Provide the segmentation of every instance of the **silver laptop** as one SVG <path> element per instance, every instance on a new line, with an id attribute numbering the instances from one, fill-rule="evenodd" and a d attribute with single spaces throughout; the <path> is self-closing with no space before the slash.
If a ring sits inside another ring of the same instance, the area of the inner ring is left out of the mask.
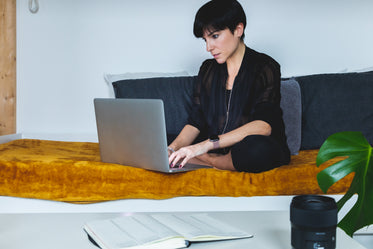
<path id="1" fill-rule="evenodd" d="M 111 99 L 94 99 L 95 110 L 100 152 L 101 161 L 109 163 L 114 163 L 142 168 L 155 171 L 170 173 L 193 170 L 200 168 L 208 168 L 208 166 L 192 164 L 186 164 L 181 170 L 177 167 L 173 168 L 169 168 L 167 147 L 166 130 L 163 101 L 158 99 Z"/>

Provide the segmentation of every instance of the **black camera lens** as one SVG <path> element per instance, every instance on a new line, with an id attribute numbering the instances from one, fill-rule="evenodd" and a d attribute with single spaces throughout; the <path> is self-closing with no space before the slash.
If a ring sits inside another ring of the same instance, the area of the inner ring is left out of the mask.
<path id="1" fill-rule="evenodd" d="M 293 198 L 291 203 L 290 210 L 291 232 L 291 243 L 293 249 L 336 249 L 336 228 L 338 220 L 337 215 L 338 211 L 336 203 L 334 199 L 329 197 L 313 195 L 301 195 Z"/>

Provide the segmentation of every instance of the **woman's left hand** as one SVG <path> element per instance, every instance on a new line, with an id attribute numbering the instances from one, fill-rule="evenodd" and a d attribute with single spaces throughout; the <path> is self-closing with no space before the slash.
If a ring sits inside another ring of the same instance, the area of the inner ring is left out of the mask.
<path id="1" fill-rule="evenodd" d="M 208 150 L 203 142 L 198 144 L 192 145 L 184 147 L 171 154 L 169 158 L 169 164 L 174 168 L 179 161 L 179 167 L 182 168 L 190 159 L 208 152 Z"/>

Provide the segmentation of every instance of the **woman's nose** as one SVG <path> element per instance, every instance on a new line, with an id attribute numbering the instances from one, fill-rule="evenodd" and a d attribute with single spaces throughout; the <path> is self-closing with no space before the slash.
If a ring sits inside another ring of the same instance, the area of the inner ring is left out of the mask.
<path id="1" fill-rule="evenodd" d="M 211 49 L 212 46 L 210 42 L 208 41 L 206 41 L 206 48 L 207 52 L 211 52 L 212 48 Z"/>

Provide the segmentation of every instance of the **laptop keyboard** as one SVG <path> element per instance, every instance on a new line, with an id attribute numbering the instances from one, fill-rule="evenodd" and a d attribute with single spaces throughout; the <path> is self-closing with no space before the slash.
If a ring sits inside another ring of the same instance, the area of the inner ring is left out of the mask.
<path id="1" fill-rule="evenodd" d="M 203 168 L 212 168 L 210 167 L 205 165 L 201 165 L 189 163 L 187 163 L 184 167 L 180 168 L 179 169 L 179 164 L 176 164 L 176 166 L 172 168 L 171 167 L 170 165 L 170 171 L 172 172 L 176 172 L 181 171 L 179 172 L 193 170 Z"/>

